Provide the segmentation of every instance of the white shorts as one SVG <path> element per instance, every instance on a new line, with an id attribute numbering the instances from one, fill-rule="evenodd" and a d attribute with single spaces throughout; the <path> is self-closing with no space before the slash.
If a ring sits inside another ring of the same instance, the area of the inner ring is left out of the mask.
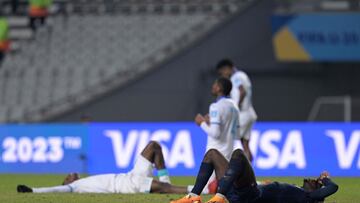
<path id="1" fill-rule="evenodd" d="M 240 126 L 240 139 L 243 139 L 249 141 L 251 136 L 252 126 L 253 128 L 254 121 L 250 122 L 249 122 L 244 125 Z"/>
<path id="2" fill-rule="evenodd" d="M 257 116 L 254 110 L 252 108 L 246 111 L 241 111 L 239 115 L 240 119 L 240 134 L 239 138 L 241 139 L 250 140 L 252 128 L 257 118 Z"/>
<path id="3" fill-rule="evenodd" d="M 147 159 L 140 155 L 137 159 L 135 163 L 134 167 L 129 173 L 113 174 L 109 174 L 90 176 L 76 181 L 70 184 L 69 185 L 74 193 L 120 193 L 124 194 L 133 193 L 149 193 L 151 189 L 153 168 L 152 163 L 147 160 Z"/>
<path id="4" fill-rule="evenodd" d="M 120 174 L 116 177 L 115 184 L 116 189 L 117 193 L 148 193 L 150 192 L 153 179 L 152 174 L 153 176 L 153 166 L 151 162 L 145 158 L 143 156 L 139 155 L 132 170 L 126 174 L 123 174 L 125 177 L 120 176 L 121 174 Z"/>

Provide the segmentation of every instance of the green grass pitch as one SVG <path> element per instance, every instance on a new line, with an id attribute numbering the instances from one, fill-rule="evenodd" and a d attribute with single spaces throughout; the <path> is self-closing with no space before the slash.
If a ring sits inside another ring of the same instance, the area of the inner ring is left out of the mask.
<path id="1" fill-rule="evenodd" d="M 156 203 L 167 203 L 172 199 L 181 197 L 183 195 L 153 194 L 137 194 L 133 195 L 113 194 L 17 194 L 16 189 L 16 184 L 25 184 L 31 186 L 52 186 L 57 185 L 62 182 L 64 175 L 4 175 L 0 175 L 0 202 L 3 203 L 22 202 L 27 203 L 38 203 L 61 202 L 67 203 L 76 202 L 84 203 L 93 202 L 99 203 L 100 202 L 143 203 L 147 202 Z M 339 191 L 325 202 L 352 203 L 360 202 L 360 178 L 334 178 L 334 180 L 339 186 Z M 172 183 L 179 185 L 186 185 L 194 183 L 194 177 L 172 177 Z M 277 181 L 297 184 L 301 184 L 302 180 L 301 178 L 276 178 L 259 178 L 259 180 L 266 179 L 276 180 Z M 211 196 L 204 196 L 203 201 L 208 200 Z"/>

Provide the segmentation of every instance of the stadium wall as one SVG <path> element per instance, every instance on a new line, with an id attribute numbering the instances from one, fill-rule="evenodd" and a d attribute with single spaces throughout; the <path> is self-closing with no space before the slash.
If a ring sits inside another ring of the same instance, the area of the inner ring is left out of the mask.
<path id="1" fill-rule="evenodd" d="M 274 56 L 272 44 L 271 18 L 274 8 L 274 2 L 270 0 L 258 0 L 232 18 L 223 23 L 202 39 L 170 60 L 165 62 L 145 76 L 133 81 L 126 85 L 73 111 L 49 120 L 55 122 L 71 122 L 78 121 L 82 114 L 90 115 L 93 121 L 185 121 L 192 120 L 197 112 L 206 113 L 209 105 L 212 100 L 210 93 L 211 84 L 215 77 L 214 66 L 219 59 L 226 57 L 233 59 L 240 68 L 248 72 L 253 82 L 253 98 L 255 107 L 259 115 L 259 119 L 265 121 L 297 121 L 306 120 L 314 101 L 321 96 L 338 96 L 349 95 L 353 97 L 359 97 L 358 79 L 360 75 L 359 63 L 278 63 Z M 359 107 L 353 114 L 353 120 L 360 120 L 360 111 Z"/>

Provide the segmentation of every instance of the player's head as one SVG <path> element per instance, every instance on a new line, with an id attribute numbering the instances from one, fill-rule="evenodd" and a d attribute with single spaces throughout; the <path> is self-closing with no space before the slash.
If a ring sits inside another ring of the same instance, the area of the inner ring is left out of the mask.
<path id="1" fill-rule="evenodd" d="M 79 174 L 75 173 L 72 173 L 68 174 L 65 178 L 63 182 L 63 185 L 67 185 L 70 184 L 75 181 L 79 179 L 80 179 Z"/>
<path id="2" fill-rule="evenodd" d="M 221 77 L 217 79 L 216 79 L 212 87 L 212 94 L 215 96 L 229 96 L 232 88 L 232 84 L 230 80 L 226 78 L 222 77 Z"/>
<path id="3" fill-rule="evenodd" d="M 216 67 L 216 70 L 221 77 L 224 77 L 230 79 L 231 75 L 232 75 L 234 70 L 234 66 L 233 62 L 229 59 L 223 59 L 219 61 Z"/>
<path id="4" fill-rule="evenodd" d="M 317 179 L 304 179 L 303 182 L 303 187 L 304 191 L 308 192 L 312 192 L 322 187 L 322 186 L 321 182 Z"/>

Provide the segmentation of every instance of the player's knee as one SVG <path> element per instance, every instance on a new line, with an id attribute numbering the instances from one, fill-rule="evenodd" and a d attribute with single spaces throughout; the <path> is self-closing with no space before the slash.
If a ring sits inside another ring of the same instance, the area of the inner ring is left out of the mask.
<path id="1" fill-rule="evenodd" d="M 151 149 L 156 150 L 161 150 L 161 146 L 158 142 L 154 141 L 150 141 L 148 145 Z"/>
<path id="2" fill-rule="evenodd" d="M 244 150 L 239 149 L 235 149 L 237 150 L 233 151 L 231 158 L 232 159 L 240 159 L 244 157 L 245 157 L 245 155 L 243 151 Z"/>
<path id="3" fill-rule="evenodd" d="M 244 145 L 248 145 L 249 144 L 249 140 L 245 139 L 246 138 L 241 138 L 241 143 Z"/>
<path id="4" fill-rule="evenodd" d="M 207 151 L 204 157 L 203 162 L 211 162 L 214 158 L 216 155 L 220 153 L 218 150 L 214 149 L 211 149 Z"/>

